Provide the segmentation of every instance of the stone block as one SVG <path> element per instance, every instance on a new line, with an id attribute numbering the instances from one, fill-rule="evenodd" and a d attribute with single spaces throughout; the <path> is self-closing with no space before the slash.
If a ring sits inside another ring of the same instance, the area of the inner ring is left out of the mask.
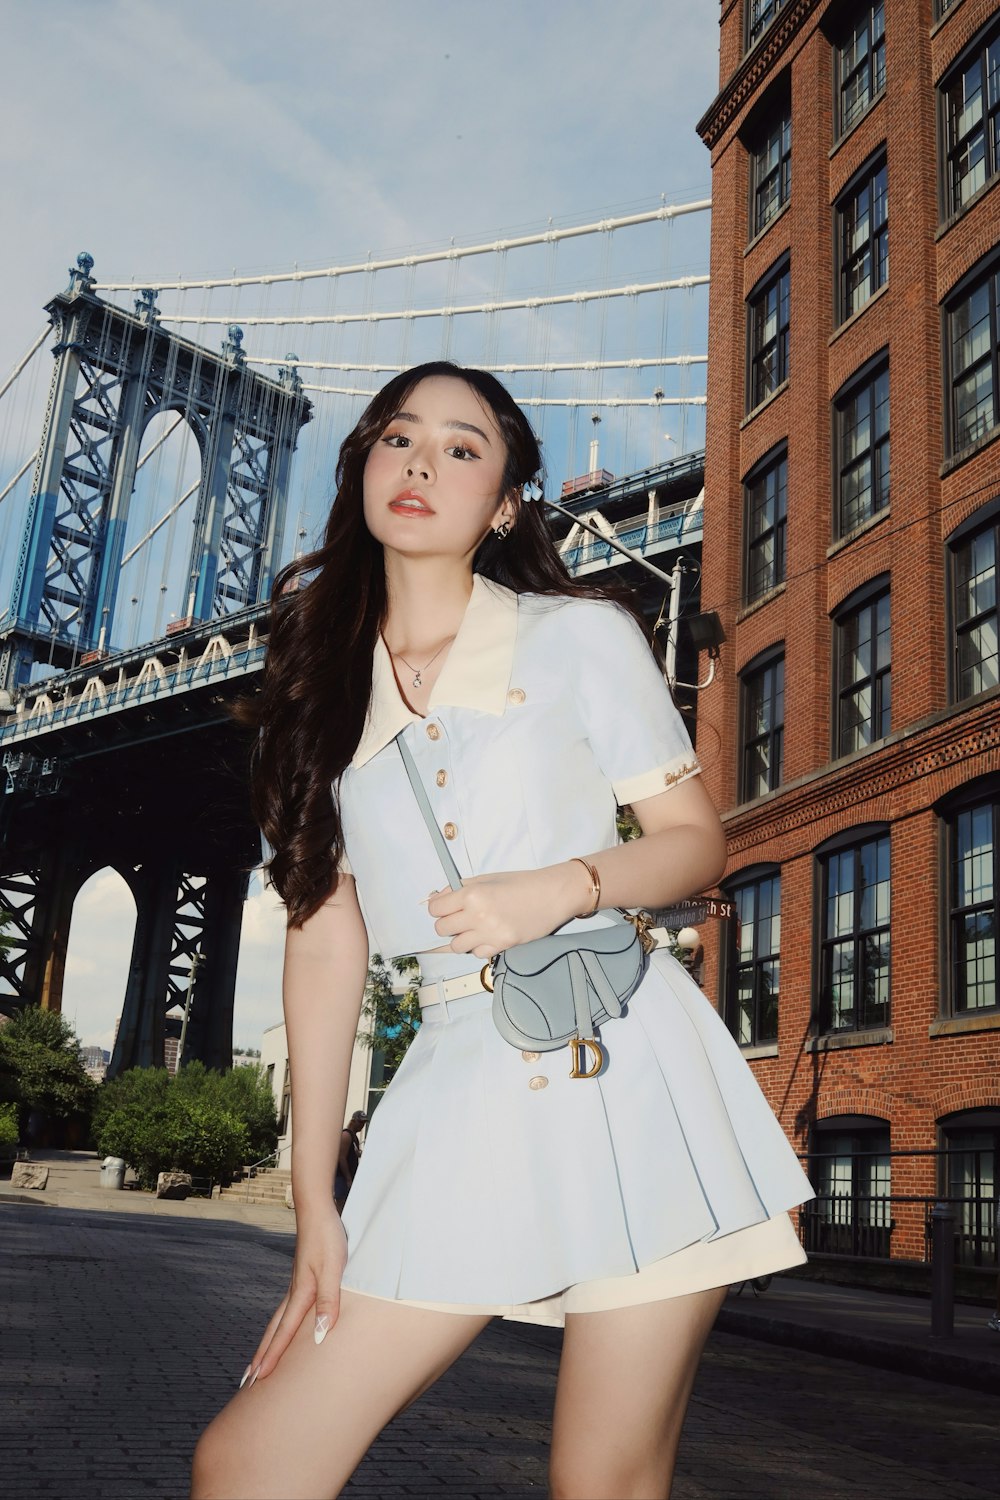
<path id="1" fill-rule="evenodd" d="M 192 1184 L 192 1177 L 188 1173 L 176 1171 L 166 1171 L 159 1174 L 157 1179 L 156 1198 L 185 1199 L 190 1195 Z"/>
<path id="2" fill-rule="evenodd" d="M 49 1174 L 49 1167 L 28 1162 L 16 1162 L 12 1168 L 11 1186 L 15 1188 L 23 1188 L 39 1190 L 45 1190 Z"/>

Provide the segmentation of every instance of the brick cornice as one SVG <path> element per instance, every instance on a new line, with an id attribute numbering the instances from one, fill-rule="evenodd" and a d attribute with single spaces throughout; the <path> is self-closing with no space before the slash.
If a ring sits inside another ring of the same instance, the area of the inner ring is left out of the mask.
<path id="1" fill-rule="evenodd" d="M 793 0 L 744 59 L 697 124 L 696 131 L 710 150 L 715 146 L 732 120 L 784 52 L 799 27 L 820 4 L 822 0 Z"/>
<path id="2" fill-rule="evenodd" d="M 731 856 L 758 848 L 760 844 L 818 822 L 824 817 L 855 808 L 953 764 L 972 761 L 975 757 L 1000 748 L 1000 699 L 994 697 L 972 710 L 962 710 L 962 723 L 956 727 L 954 712 L 930 724 L 903 733 L 899 739 L 871 755 L 862 756 L 840 769 L 812 777 L 773 800 L 745 812 L 736 810 L 723 818 Z"/>

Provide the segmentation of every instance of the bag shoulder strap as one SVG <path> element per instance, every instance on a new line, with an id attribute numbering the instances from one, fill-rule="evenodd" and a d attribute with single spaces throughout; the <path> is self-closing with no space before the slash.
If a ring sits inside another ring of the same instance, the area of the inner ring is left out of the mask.
<path id="1" fill-rule="evenodd" d="M 462 879 L 442 833 L 434 817 L 427 794 L 412 756 L 403 741 L 401 732 L 394 738 L 418 805 L 433 841 L 448 882 L 454 891 L 462 888 Z"/>

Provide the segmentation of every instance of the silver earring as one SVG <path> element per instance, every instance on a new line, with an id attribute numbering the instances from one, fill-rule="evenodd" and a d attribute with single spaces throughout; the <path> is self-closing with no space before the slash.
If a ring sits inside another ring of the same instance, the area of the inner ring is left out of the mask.
<path id="1" fill-rule="evenodd" d="M 503 541 L 509 534 L 511 528 L 508 522 L 504 521 L 499 527 L 494 528 L 494 534 L 497 539 Z"/>

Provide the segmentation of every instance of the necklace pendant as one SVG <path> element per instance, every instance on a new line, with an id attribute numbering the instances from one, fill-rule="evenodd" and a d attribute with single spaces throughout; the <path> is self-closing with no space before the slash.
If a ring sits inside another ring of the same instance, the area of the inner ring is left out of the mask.
<path id="1" fill-rule="evenodd" d="M 412 687 L 419 688 L 422 684 L 422 680 L 420 671 L 418 669 L 413 679 Z"/>

